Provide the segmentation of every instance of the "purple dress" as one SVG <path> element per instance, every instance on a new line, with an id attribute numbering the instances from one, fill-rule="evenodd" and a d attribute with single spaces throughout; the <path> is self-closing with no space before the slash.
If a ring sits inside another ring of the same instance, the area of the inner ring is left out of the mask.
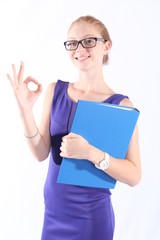
<path id="1" fill-rule="evenodd" d="M 62 159 L 60 156 L 60 148 L 62 137 L 69 133 L 75 111 L 77 104 L 70 99 L 67 94 L 68 82 L 64 82 L 58 79 L 55 89 L 52 103 L 51 114 L 51 124 L 50 126 L 51 142 L 50 158 L 48 172 L 44 188 L 45 209 L 42 236 L 41 240 L 113 240 L 114 227 L 115 223 L 114 218 L 114 214 L 111 201 L 111 193 L 109 189 L 76 186 L 56 183 Z M 126 97 L 120 94 L 115 94 L 103 102 L 109 103 L 118 104 L 120 101 Z"/>

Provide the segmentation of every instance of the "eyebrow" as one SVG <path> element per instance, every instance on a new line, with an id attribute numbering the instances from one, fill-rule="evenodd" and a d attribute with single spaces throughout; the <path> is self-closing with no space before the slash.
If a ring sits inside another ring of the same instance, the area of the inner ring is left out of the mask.
<path id="1" fill-rule="evenodd" d="M 88 35 L 84 35 L 83 38 L 80 39 L 83 39 L 91 37 L 96 37 L 92 34 L 86 34 Z M 70 37 L 70 38 L 67 39 L 69 40 L 76 40 L 78 39 L 74 37 Z"/>

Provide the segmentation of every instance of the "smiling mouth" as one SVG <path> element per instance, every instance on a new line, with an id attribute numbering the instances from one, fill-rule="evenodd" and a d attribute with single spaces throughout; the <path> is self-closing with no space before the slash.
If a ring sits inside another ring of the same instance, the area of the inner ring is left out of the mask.
<path id="1" fill-rule="evenodd" d="M 76 60 L 80 61 L 81 62 L 82 62 L 88 59 L 89 58 L 91 57 L 89 56 L 86 56 L 82 57 L 76 57 Z"/>

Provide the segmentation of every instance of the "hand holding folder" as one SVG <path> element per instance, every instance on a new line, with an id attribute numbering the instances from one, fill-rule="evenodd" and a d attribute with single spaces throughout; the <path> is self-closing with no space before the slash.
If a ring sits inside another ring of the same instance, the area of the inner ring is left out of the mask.
<path id="1" fill-rule="evenodd" d="M 137 121 L 139 116 L 139 112 L 137 109 L 129 107 L 112 104 L 104 103 L 93 102 L 84 100 L 80 100 L 77 105 L 77 107 L 71 128 L 71 132 L 78 134 L 85 138 L 90 144 L 116 158 L 123 159 L 125 158 L 132 135 Z M 87 160 L 72 159 L 68 158 L 63 158 L 60 170 L 57 181 L 59 183 L 93 187 L 106 188 L 115 188 L 116 180 L 104 172 L 96 168 L 92 163 Z"/>

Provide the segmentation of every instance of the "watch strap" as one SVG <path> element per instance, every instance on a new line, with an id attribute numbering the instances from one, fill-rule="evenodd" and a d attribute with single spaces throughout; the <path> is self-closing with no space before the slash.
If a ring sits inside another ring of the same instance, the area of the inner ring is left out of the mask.
<path id="1" fill-rule="evenodd" d="M 95 163 L 95 167 L 99 169 L 104 170 L 108 168 L 109 166 L 109 154 L 105 152 L 105 156 L 103 160 L 99 162 L 99 165 L 96 165 Z"/>

